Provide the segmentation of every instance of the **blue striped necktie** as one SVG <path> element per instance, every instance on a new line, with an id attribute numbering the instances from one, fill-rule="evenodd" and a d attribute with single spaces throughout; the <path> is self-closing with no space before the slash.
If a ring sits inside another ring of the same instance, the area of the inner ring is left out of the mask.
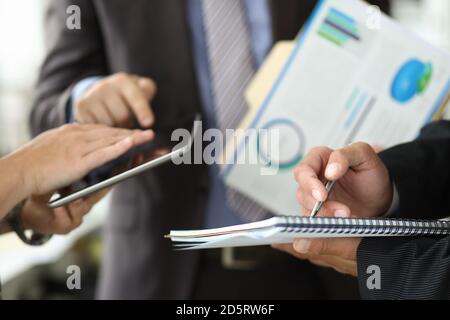
<path id="1" fill-rule="evenodd" d="M 203 0 L 202 5 L 210 69 L 217 124 L 224 134 L 226 129 L 236 129 L 248 110 L 244 97 L 245 90 L 255 72 L 248 25 L 242 0 Z M 227 200 L 230 206 L 246 221 L 255 221 L 267 217 L 268 212 L 253 201 L 227 186 Z"/>

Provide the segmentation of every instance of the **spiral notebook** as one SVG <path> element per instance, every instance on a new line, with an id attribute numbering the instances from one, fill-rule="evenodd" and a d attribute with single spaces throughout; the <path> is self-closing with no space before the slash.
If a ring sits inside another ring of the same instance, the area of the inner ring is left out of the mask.
<path id="1" fill-rule="evenodd" d="M 294 216 L 280 216 L 257 222 L 213 229 L 178 231 L 172 231 L 166 237 L 171 239 L 177 249 L 187 250 L 192 249 L 204 249 L 230 247 L 253 246 L 289 243 L 295 238 L 338 238 L 361 237 L 387 237 L 440 236 L 450 235 L 450 223 L 449 219 L 438 220 L 380 219 L 332 218 L 313 218 Z"/>

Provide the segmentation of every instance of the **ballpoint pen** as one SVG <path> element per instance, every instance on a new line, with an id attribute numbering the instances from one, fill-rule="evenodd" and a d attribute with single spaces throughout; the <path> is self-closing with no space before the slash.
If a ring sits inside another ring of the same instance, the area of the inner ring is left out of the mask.
<path id="1" fill-rule="evenodd" d="M 319 212 L 321 209 L 325 201 L 317 201 L 315 204 L 310 216 L 312 218 L 316 216 Z M 329 196 L 336 182 L 337 181 L 328 181 L 325 186 L 327 191 L 328 195 Z"/>

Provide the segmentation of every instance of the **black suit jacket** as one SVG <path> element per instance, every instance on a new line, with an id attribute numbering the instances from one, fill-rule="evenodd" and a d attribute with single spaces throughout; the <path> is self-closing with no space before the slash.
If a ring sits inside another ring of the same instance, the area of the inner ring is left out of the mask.
<path id="1" fill-rule="evenodd" d="M 358 267 L 360 291 L 363 298 L 372 299 L 450 299 L 450 237 L 423 237 L 414 239 L 406 238 L 364 239 L 358 250 Z M 416 141 L 396 147 L 381 153 L 381 157 L 388 168 L 399 193 L 399 207 L 392 216 L 402 218 L 437 219 L 450 217 L 450 121 L 440 121 L 424 128 L 420 136 Z M 381 273 L 381 290 L 369 290 L 366 284 L 368 278 L 367 269 L 371 265 L 379 265 Z"/>
<path id="2" fill-rule="evenodd" d="M 34 134 L 63 124 L 67 119 L 66 109 L 73 85 L 83 78 L 94 75 L 108 75 L 118 72 L 126 72 L 154 78 L 158 86 L 158 93 L 152 105 L 156 116 L 156 126 L 167 127 L 177 126 L 179 120 L 201 110 L 191 46 L 189 26 L 186 17 L 185 0 L 51 0 L 46 21 L 47 43 L 47 54 L 41 71 L 34 101 L 31 123 Z M 202 166 L 178 166 L 167 165 L 119 184 L 114 190 L 111 212 L 106 226 L 104 254 L 100 282 L 100 298 L 188 298 L 192 290 L 199 257 L 199 252 L 182 253 L 173 251 L 170 242 L 161 236 L 171 229 L 201 228 L 204 220 L 204 205 L 208 196 L 208 183 L 207 170 Z M 309 15 L 316 2 L 307 0 L 270 0 L 274 40 L 293 39 Z M 82 30 L 67 30 L 66 25 L 66 8 L 70 5 L 79 5 L 82 13 Z M 379 0 L 378 3 L 386 9 L 388 0 Z"/>

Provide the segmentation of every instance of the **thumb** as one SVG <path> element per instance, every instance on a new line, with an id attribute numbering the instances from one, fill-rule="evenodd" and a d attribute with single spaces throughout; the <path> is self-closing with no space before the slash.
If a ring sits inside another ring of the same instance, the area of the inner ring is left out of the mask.
<path id="1" fill-rule="evenodd" d="M 325 255 L 338 256 L 345 259 L 352 260 L 356 260 L 357 249 L 361 240 L 358 238 L 331 238 L 327 239 L 295 239 L 293 245 L 294 248 L 298 253 L 312 255 Z"/>
<path id="2" fill-rule="evenodd" d="M 333 181 L 337 180 L 343 177 L 349 169 L 351 169 L 358 171 L 366 170 L 372 168 L 372 164 L 379 158 L 370 145 L 363 143 L 354 143 L 354 144 L 332 152 L 325 170 L 325 177 L 330 180 Z"/>

